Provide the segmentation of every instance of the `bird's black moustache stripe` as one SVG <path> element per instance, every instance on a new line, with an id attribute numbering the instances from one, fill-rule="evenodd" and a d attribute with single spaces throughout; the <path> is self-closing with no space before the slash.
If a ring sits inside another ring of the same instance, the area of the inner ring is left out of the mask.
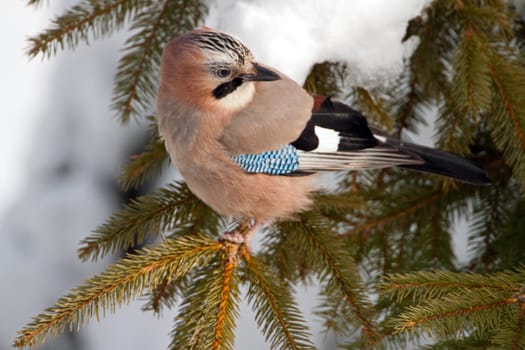
<path id="1" fill-rule="evenodd" d="M 216 99 L 220 99 L 226 96 L 236 90 L 243 82 L 241 78 L 234 78 L 234 79 L 228 82 L 222 84 L 217 87 L 213 90 L 213 95 Z"/>

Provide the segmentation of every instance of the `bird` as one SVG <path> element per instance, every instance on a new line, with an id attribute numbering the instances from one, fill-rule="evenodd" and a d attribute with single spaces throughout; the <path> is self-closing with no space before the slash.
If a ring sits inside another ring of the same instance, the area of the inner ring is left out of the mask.
<path id="1" fill-rule="evenodd" d="M 297 214 L 312 207 L 313 194 L 320 190 L 318 175 L 324 172 L 399 167 L 441 175 L 476 185 L 487 185 L 490 181 L 484 171 L 469 161 L 455 154 L 398 140 L 369 125 L 363 114 L 347 105 L 328 97 L 309 94 L 295 81 L 276 69 L 257 61 L 247 46 L 233 35 L 205 27 L 190 31 L 168 42 L 163 49 L 160 66 L 160 77 L 156 101 L 158 129 L 170 158 L 193 193 L 216 212 L 233 219 L 233 227 L 222 234 L 221 239 L 239 244 L 248 244 L 260 225 L 269 225 L 278 221 L 296 218 Z"/>

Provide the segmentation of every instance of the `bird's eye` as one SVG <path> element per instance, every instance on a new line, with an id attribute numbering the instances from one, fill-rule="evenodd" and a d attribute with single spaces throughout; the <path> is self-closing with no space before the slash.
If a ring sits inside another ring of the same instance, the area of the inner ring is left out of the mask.
<path id="1" fill-rule="evenodd" d="M 231 70 L 230 70 L 226 68 L 222 68 L 215 71 L 216 75 L 221 78 L 225 78 L 231 75 Z"/>

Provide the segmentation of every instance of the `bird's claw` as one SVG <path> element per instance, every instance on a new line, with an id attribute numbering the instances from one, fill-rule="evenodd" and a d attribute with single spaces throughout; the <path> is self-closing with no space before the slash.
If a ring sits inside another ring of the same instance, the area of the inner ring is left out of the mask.
<path id="1" fill-rule="evenodd" d="M 240 245 L 241 244 L 249 245 L 249 242 L 257 230 L 259 224 L 254 221 L 250 220 L 250 221 L 240 223 L 231 229 L 224 232 L 219 238 L 219 242 L 229 242 Z"/>
<path id="2" fill-rule="evenodd" d="M 246 242 L 246 236 L 245 232 L 242 232 L 236 229 L 233 230 L 225 231 L 219 238 L 220 243 L 221 242 L 229 242 L 240 245 Z"/>

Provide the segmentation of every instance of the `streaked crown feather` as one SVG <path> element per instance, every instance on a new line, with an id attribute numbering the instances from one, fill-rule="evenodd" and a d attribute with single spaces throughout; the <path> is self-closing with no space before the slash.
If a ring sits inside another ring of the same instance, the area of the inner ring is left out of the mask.
<path id="1" fill-rule="evenodd" d="M 246 65 L 247 61 L 254 59 L 250 50 L 238 39 L 228 34 L 222 32 L 207 30 L 198 30 L 200 31 L 195 31 L 190 34 L 189 39 L 192 42 L 201 49 L 208 52 L 213 55 L 221 54 L 226 55 L 240 66 Z"/>

